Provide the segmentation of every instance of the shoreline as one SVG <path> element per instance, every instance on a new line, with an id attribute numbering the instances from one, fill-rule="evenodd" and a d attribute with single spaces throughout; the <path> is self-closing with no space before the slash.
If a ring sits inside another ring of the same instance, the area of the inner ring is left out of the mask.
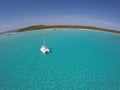
<path id="1" fill-rule="evenodd" d="M 58 30 L 58 29 L 61 30 L 74 30 L 72 31 L 77 30 L 89 31 L 93 31 L 104 32 L 109 33 L 118 34 L 120 35 L 120 31 L 118 31 L 118 33 L 115 31 L 116 32 L 112 31 L 114 32 L 110 31 L 112 32 L 108 31 L 99 30 L 89 29 L 80 29 L 72 28 L 74 29 L 70 28 L 52 28 L 50 29 L 41 29 L 44 30 L 55 30 L 53 29 Z"/>
<path id="2" fill-rule="evenodd" d="M 115 30 L 102 28 L 90 26 L 65 26 L 67 25 L 59 26 L 61 25 L 54 26 L 56 25 L 51 26 L 39 25 L 35 25 L 37 26 L 32 26 L 20 29 L 14 30 L 3 32 L 0 33 L 0 35 L 3 34 L 16 33 L 30 31 L 43 30 L 59 30 L 57 29 L 61 30 L 59 29 L 64 30 L 74 30 L 72 29 L 79 30 L 87 30 L 90 31 L 88 30 L 93 31 L 100 31 L 107 32 L 111 33 L 120 34 L 120 31 L 119 30 Z"/>
<path id="3" fill-rule="evenodd" d="M 114 32 L 110 31 L 106 31 L 100 30 L 86 29 L 80 29 L 72 28 L 74 29 L 69 28 L 52 28 L 48 29 L 43 29 L 35 30 L 23 31 L 24 32 L 39 31 L 42 30 L 40 31 L 46 30 L 44 31 L 50 30 L 54 31 L 54 29 L 57 31 L 58 30 L 74 30 L 72 31 L 76 30 L 89 31 L 93 31 L 104 32 L 108 33 L 119 34 L 120 36 L 120 31 L 117 32 L 119 33 L 112 31 Z M 7 34 L 9 35 L 10 33 L 10 35 L 14 33 L 23 33 L 21 32 L 15 32 L 11 31 L 13 32 L 9 31 L 11 32 L 7 31 L 9 32 L 4 32 L 0 33 L 0 35 Z"/>

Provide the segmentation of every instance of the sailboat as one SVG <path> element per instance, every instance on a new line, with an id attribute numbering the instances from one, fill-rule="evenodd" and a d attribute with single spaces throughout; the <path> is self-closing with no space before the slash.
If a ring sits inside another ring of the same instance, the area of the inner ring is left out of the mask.
<path id="1" fill-rule="evenodd" d="M 44 54 L 50 53 L 50 50 L 46 47 L 44 34 L 42 35 L 43 37 L 43 45 L 41 46 L 40 51 Z"/>

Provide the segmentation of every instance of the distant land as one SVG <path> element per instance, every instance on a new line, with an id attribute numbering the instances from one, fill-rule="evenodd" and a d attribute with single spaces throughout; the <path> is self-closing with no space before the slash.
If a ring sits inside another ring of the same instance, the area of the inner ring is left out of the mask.
<path id="1" fill-rule="evenodd" d="M 91 26 L 82 26 L 68 25 L 34 25 L 32 26 L 31 26 L 19 29 L 8 31 L 0 33 L 1 34 L 9 33 L 16 32 L 23 32 L 27 31 L 40 30 L 53 29 L 53 30 L 60 29 L 82 29 L 95 30 L 108 32 L 120 34 L 120 31 L 118 30 L 109 29 L 97 27 Z"/>

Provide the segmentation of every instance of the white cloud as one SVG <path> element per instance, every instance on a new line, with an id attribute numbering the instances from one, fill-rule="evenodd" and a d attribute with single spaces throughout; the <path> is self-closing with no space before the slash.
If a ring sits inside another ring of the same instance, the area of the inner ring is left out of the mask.
<path id="1" fill-rule="evenodd" d="M 120 29 L 120 25 L 117 25 L 117 24 L 102 20 L 100 20 L 89 18 L 81 17 L 83 18 L 77 17 L 67 17 L 63 16 L 65 17 L 55 17 L 47 18 L 47 21 L 45 20 L 42 21 L 46 24 L 56 24 L 71 25 L 85 25 L 94 26 L 106 28 L 113 29 L 118 29 L 119 30 Z"/>
<path id="2" fill-rule="evenodd" d="M 120 25 L 117 25 L 117 24 L 102 20 L 99 20 L 91 18 L 81 17 L 80 19 L 80 16 L 75 16 L 77 17 L 73 16 L 68 16 L 70 17 L 66 16 L 62 16 L 58 17 L 52 16 L 54 17 L 50 16 L 52 17 L 41 18 L 37 18 L 37 17 L 33 19 L 33 18 L 28 20 L 28 21 L 22 23 L 24 24 L 12 24 L 0 25 L 0 32 L 3 31 L 16 29 L 32 25 L 42 24 L 53 25 L 60 25 L 58 24 L 63 25 L 85 25 L 94 26 L 106 28 L 112 29 L 116 29 L 120 30 Z"/>
<path id="3" fill-rule="evenodd" d="M 28 25 L 20 24 L 8 24 L 4 25 L 0 25 L 0 32 L 11 30 L 16 29 L 27 26 Z"/>

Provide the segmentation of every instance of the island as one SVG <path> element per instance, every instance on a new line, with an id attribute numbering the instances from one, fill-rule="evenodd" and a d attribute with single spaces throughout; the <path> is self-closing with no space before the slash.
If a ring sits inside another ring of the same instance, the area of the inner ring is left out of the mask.
<path id="1" fill-rule="evenodd" d="M 102 31 L 115 33 L 120 34 L 120 30 L 116 30 L 103 28 L 91 26 L 79 26 L 75 25 L 77 26 L 73 25 L 35 25 L 31 26 L 19 29 L 8 31 L 0 33 L 1 34 L 7 33 L 18 32 L 22 32 L 36 30 L 46 30 L 53 29 L 51 30 L 64 29 L 82 29 L 93 30 L 97 30 Z"/>

